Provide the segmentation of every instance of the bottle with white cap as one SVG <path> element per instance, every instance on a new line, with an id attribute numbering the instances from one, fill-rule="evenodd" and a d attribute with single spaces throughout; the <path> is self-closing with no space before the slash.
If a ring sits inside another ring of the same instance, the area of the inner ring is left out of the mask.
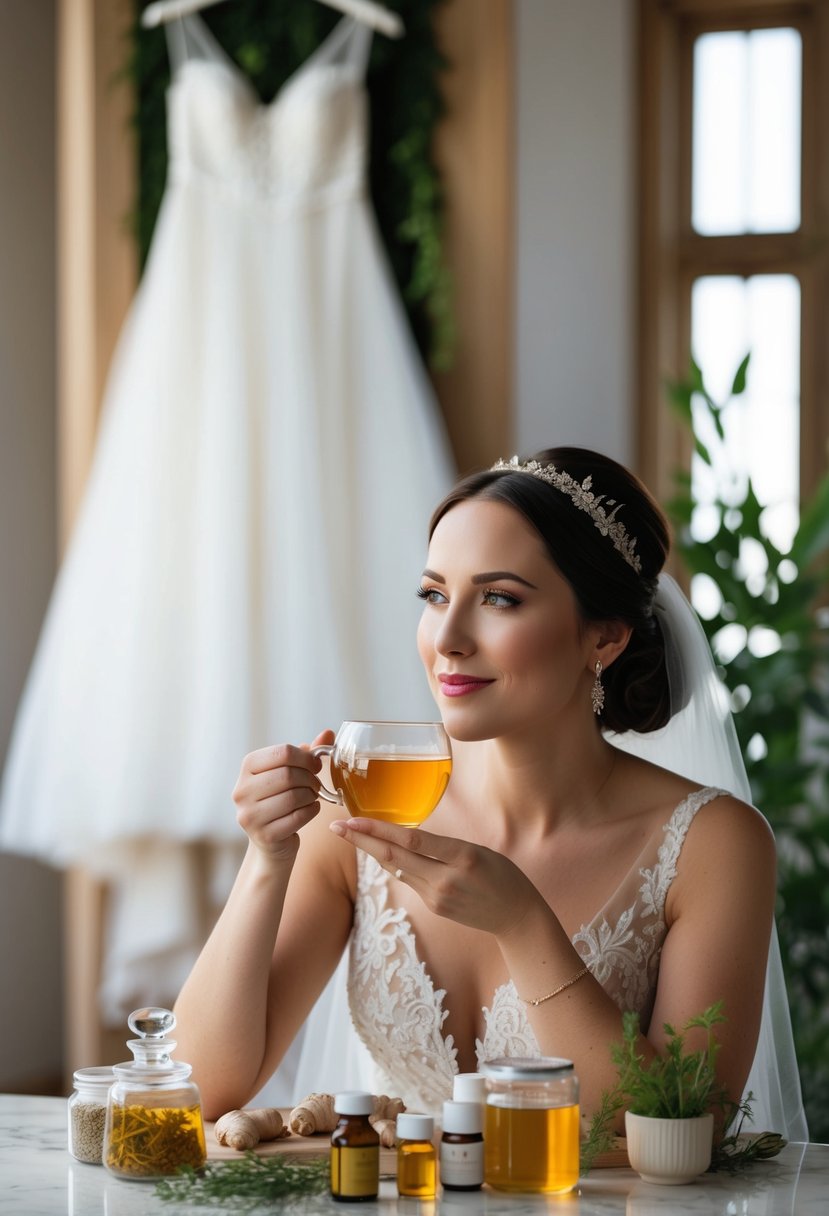
<path id="1" fill-rule="evenodd" d="M 486 1102 L 486 1077 L 482 1074 L 477 1072 L 473 1073 L 458 1073 L 454 1078 L 453 1085 L 453 1100 L 458 1102 L 471 1103 L 478 1103 L 483 1107 Z"/>
<path id="2" fill-rule="evenodd" d="M 341 1202 L 359 1202 L 375 1199 L 379 1191 L 379 1166 L 380 1154 L 379 1135 L 368 1119 L 373 1110 L 373 1097 L 369 1092 L 352 1091 L 336 1094 L 333 1106 L 340 1119 L 331 1139 L 330 1186 L 332 1197 Z"/>
<path id="3" fill-rule="evenodd" d="M 458 1191 L 478 1190 L 482 1186 L 484 1175 L 483 1110 L 478 1102 L 444 1101 L 443 1110 L 443 1129 L 440 1147 L 440 1176 L 443 1189 Z"/>
<path id="4" fill-rule="evenodd" d="M 425 1199 L 434 1198 L 436 1193 L 436 1155 L 432 1140 L 435 1122 L 431 1116 L 412 1114 L 398 1114 L 396 1128 L 398 1141 L 397 1160 L 397 1185 L 399 1195 Z"/>

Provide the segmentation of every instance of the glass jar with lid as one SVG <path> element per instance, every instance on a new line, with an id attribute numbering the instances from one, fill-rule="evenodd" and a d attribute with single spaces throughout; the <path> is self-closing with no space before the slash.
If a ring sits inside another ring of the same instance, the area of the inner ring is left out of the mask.
<path id="1" fill-rule="evenodd" d="M 107 1066 L 95 1066 L 76 1070 L 73 1075 L 74 1089 L 68 1101 L 68 1146 L 70 1154 L 79 1162 L 101 1165 L 108 1092 L 115 1079 L 112 1068 Z"/>
<path id="2" fill-rule="evenodd" d="M 570 1191 L 578 1182 L 580 1129 L 578 1081 L 572 1061 L 553 1057 L 501 1058 L 485 1062 L 481 1070 L 486 1078 L 485 1133 L 485 1182 L 491 1186 L 503 1191 L 557 1193 Z"/>
<path id="3" fill-rule="evenodd" d="M 207 1157 L 199 1091 L 190 1077 L 191 1065 L 170 1059 L 176 1043 L 165 1035 L 175 1027 L 175 1016 L 170 1010 L 156 1008 L 144 1008 L 133 1012 L 128 1019 L 129 1028 L 140 1037 L 127 1043 L 134 1056 L 133 1061 L 113 1066 L 115 1078 L 109 1092 L 104 1133 L 103 1163 L 113 1174 L 126 1179 L 154 1180 L 176 1173 L 181 1166 L 202 1167 Z"/>

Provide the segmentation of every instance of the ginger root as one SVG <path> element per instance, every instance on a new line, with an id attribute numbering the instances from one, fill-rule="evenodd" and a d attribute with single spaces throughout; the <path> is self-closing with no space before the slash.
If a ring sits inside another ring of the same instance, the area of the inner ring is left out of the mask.
<path id="1" fill-rule="evenodd" d="M 369 1121 L 374 1124 L 379 1120 L 395 1120 L 398 1114 L 405 1112 L 406 1108 L 402 1100 L 398 1097 L 391 1097 L 384 1094 L 373 1096 L 374 1108 Z"/>
<path id="2" fill-rule="evenodd" d="M 308 1136 L 321 1132 L 331 1132 L 336 1128 L 339 1118 L 334 1109 L 334 1095 L 323 1093 L 312 1093 L 290 1112 L 289 1125 L 290 1130 L 302 1136 Z"/>
<path id="3" fill-rule="evenodd" d="M 280 1111 L 275 1108 L 260 1108 L 247 1110 L 233 1110 L 223 1115 L 215 1124 L 214 1133 L 218 1143 L 240 1151 L 252 1148 L 261 1141 L 268 1141 L 290 1136 L 290 1129 L 284 1124 Z"/>
<path id="4" fill-rule="evenodd" d="M 395 1146 L 397 1137 L 396 1130 L 396 1118 L 388 1118 L 376 1119 L 370 1116 L 370 1122 L 379 1135 L 380 1139 L 380 1146 L 386 1148 L 392 1148 Z"/>
<path id="5" fill-rule="evenodd" d="M 334 1109 L 334 1095 L 325 1093 L 312 1093 L 290 1112 L 289 1121 L 290 1130 L 302 1136 L 308 1136 L 318 1133 L 331 1132 L 336 1128 L 339 1118 Z M 378 1121 L 390 1121 L 392 1125 L 397 1115 L 405 1110 L 405 1106 L 400 1098 L 391 1098 L 386 1095 L 373 1096 L 373 1111 L 369 1118 L 371 1123 L 376 1126 Z M 385 1147 L 390 1147 L 395 1143 L 393 1138 Z M 387 1138 L 390 1133 L 386 1130 Z"/>

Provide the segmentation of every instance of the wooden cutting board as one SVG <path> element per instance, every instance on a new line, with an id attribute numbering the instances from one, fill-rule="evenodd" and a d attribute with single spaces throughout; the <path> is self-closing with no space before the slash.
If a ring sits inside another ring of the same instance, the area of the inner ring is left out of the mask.
<path id="1" fill-rule="evenodd" d="M 283 1155 L 309 1159 L 328 1155 L 330 1147 L 330 1133 L 322 1133 L 305 1137 L 293 1134 L 287 1138 L 258 1144 L 253 1151 L 264 1156 Z M 624 1168 L 629 1166 L 625 1138 L 618 1137 L 612 1150 L 598 1157 L 593 1168 Z M 231 1160 L 240 1157 L 239 1151 L 218 1144 L 215 1137 L 213 1122 L 205 1122 L 208 1156 L 209 1160 Z M 380 1165 L 381 1175 L 396 1175 L 396 1150 L 383 1148 L 380 1154 Z M 286 1123 L 290 1113 L 290 1108 L 281 1108 L 281 1113 Z"/>
<path id="2" fill-rule="evenodd" d="M 331 1132 L 307 1136 L 301 1136 L 294 1134 L 279 1140 L 263 1142 L 255 1146 L 254 1151 L 258 1154 L 264 1156 L 282 1155 L 310 1159 L 329 1156 Z M 242 1156 L 237 1150 L 218 1144 L 216 1140 L 213 1122 L 205 1122 L 208 1160 L 232 1160 Z M 396 1149 L 381 1149 L 380 1160 L 381 1174 L 396 1174 Z M 286 1124 L 290 1114 L 290 1108 L 280 1108 L 283 1120 Z"/>

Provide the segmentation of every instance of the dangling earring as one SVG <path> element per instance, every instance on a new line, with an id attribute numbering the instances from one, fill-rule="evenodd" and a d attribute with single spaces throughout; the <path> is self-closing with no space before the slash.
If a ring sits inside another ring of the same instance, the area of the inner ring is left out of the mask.
<path id="1" fill-rule="evenodd" d="M 601 675 L 603 668 L 602 661 L 597 659 L 595 665 L 595 677 L 591 692 L 591 700 L 593 712 L 597 715 L 601 714 L 605 701 L 605 692 L 601 682 Z"/>

